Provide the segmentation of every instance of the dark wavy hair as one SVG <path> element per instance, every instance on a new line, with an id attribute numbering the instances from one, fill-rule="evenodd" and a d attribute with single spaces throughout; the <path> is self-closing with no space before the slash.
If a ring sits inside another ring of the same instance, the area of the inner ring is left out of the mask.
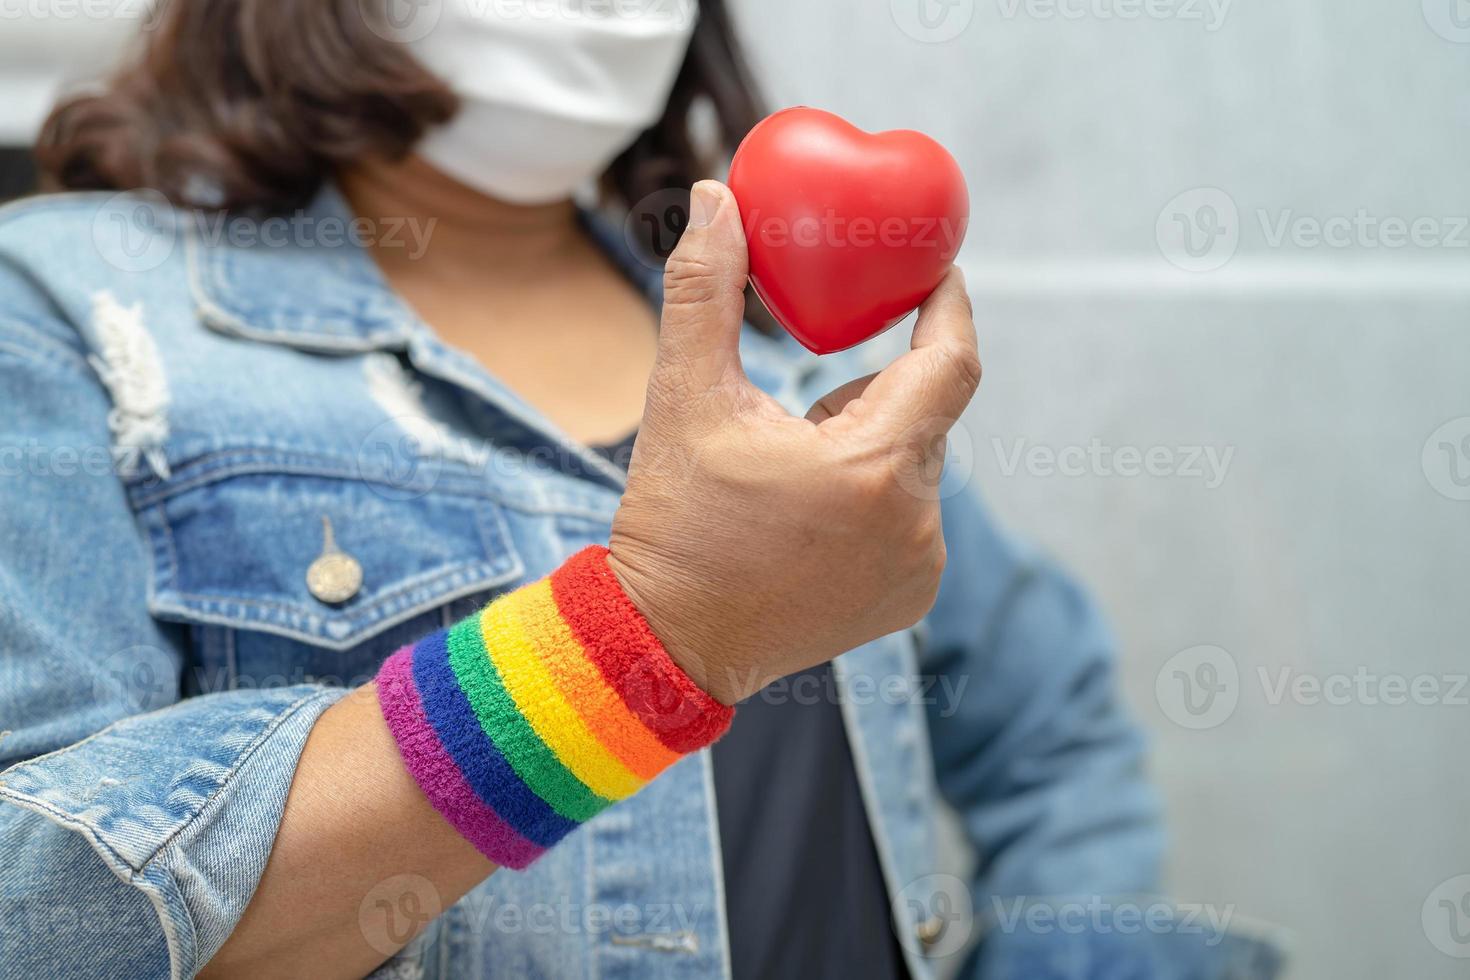
<path id="1" fill-rule="evenodd" d="M 44 189 L 154 189 L 181 206 L 268 214 L 289 212 L 305 205 L 334 171 L 363 157 L 403 158 L 428 128 L 452 118 L 459 104 L 445 84 L 415 61 L 404 45 L 388 40 L 386 12 L 360 0 L 166 0 L 136 54 L 99 90 L 59 104 L 43 125 L 35 153 Z M 700 18 L 663 116 L 612 163 L 603 180 L 604 189 L 630 208 L 663 190 L 686 190 L 695 180 L 713 173 L 762 114 L 758 96 L 722 0 L 700 0 Z M 634 220 L 650 252 L 667 257 L 668 217 L 662 213 L 654 220 Z"/>

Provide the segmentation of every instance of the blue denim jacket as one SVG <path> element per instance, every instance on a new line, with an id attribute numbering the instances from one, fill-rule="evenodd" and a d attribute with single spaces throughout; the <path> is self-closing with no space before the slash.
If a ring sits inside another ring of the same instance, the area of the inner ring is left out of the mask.
<path id="1" fill-rule="evenodd" d="M 263 872 L 299 754 L 315 719 L 394 649 L 551 570 L 582 545 L 606 541 L 623 482 L 621 471 L 566 437 L 469 357 L 445 345 L 389 290 L 353 233 L 345 203 L 331 188 L 291 224 L 213 223 L 135 196 L 73 195 L 34 199 L 0 211 L 0 823 L 0 977 L 186 977 L 198 972 L 231 933 Z M 996 529 L 968 489 L 945 499 L 949 566 L 935 610 L 917 629 L 879 639 L 837 660 L 841 703 L 901 942 L 914 977 L 932 976 L 935 956 L 964 957 L 971 976 L 1268 976 L 1276 963 L 1269 949 L 1226 933 L 1219 915 L 1197 915 L 1151 900 L 1162 849 L 1158 807 L 1142 771 L 1144 744 L 1118 703 L 1111 641 L 1089 601 L 1042 556 Z M 380 973 L 386 976 L 728 977 L 721 862 L 708 753 L 698 753 L 587 825 L 524 873 L 500 872 L 441 915 Z M 834 384 L 872 369 L 855 355 L 815 360 L 789 342 L 746 331 L 743 360 L 752 379 L 798 414 Z M 935 828 L 939 801 L 948 800 L 980 856 L 963 881 L 937 864 Z M 351 556 L 363 578 L 345 602 L 322 601 L 307 572 L 325 551 Z M 442 911 L 429 892 L 394 909 L 363 896 L 361 928 L 387 935 Z M 657 303 L 659 273 L 633 258 L 618 233 L 591 219 L 593 233 Z M 1128 909 L 1173 918 L 1141 929 L 1123 922 Z"/>

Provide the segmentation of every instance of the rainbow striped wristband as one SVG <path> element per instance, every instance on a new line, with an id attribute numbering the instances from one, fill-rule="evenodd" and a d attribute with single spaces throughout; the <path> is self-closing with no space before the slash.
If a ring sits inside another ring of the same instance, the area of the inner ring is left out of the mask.
<path id="1" fill-rule="evenodd" d="M 405 764 L 431 803 L 460 833 L 497 865 L 522 869 L 575 828 L 617 800 L 630 796 L 681 756 L 712 743 L 727 730 L 734 711 L 703 692 L 672 660 L 607 566 L 607 548 L 589 547 L 573 556 L 549 577 L 496 599 L 477 614 L 397 651 L 385 661 L 376 680 L 379 704 Z"/>

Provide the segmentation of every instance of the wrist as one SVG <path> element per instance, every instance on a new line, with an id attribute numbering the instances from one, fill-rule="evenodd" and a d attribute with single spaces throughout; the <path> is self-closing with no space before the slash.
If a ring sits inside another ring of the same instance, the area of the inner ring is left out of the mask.
<path id="1" fill-rule="evenodd" d="M 733 706 L 744 696 L 738 689 L 730 672 L 705 659 L 702 651 L 712 649 L 712 644 L 695 636 L 692 631 L 679 626 L 680 620 L 673 612 L 678 605 L 680 589 L 674 586 L 662 587 L 658 575 L 644 572 L 636 565 L 625 562 L 619 553 L 609 550 L 606 560 L 621 589 L 648 624 L 674 664 L 697 686 L 722 705 Z"/>
<path id="2" fill-rule="evenodd" d="M 617 800 L 632 794 L 678 758 L 713 742 L 727 729 L 733 712 L 696 685 L 672 659 L 609 567 L 606 549 L 588 548 L 569 559 L 550 577 L 498 598 L 479 613 L 395 653 L 384 665 L 377 682 L 378 702 L 405 764 L 430 802 L 458 831 L 498 865 L 523 868 L 577 826 Z"/>

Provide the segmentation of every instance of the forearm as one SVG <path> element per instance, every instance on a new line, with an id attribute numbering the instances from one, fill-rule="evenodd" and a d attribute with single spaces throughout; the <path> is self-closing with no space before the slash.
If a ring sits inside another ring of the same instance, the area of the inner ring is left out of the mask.
<path id="1" fill-rule="evenodd" d="M 596 813 L 633 793 L 684 754 L 707 745 L 727 727 L 732 710 L 708 697 L 676 666 L 608 568 L 605 549 L 579 552 L 548 578 L 498 599 L 479 613 L 390 656 L 372 685 L 337 704 L 320 719 L 304 749 L 268 866 L 246 913 L 206 975 L 360 976 L 410 940 L 409 931 L 381 929 L 375 910 L 417 909 L 417 929 L 501 865 L 522 869 Z"/>
<path id="2" fill-rule="evenodd" d="M 229 940 L 199 975 L 208 979 L 257 976 L 330 978 L 363 977 L 411 939 L 441 907 L 445 909 L 497 868 L 438 814 L 405 768 L 378 706 L 376 685 L 367 685 L 333 706 L 317 721 L 303 751 L 266 870 L 245 913 Z M 400 914 L 411 908 L 427 914 Z"/>

